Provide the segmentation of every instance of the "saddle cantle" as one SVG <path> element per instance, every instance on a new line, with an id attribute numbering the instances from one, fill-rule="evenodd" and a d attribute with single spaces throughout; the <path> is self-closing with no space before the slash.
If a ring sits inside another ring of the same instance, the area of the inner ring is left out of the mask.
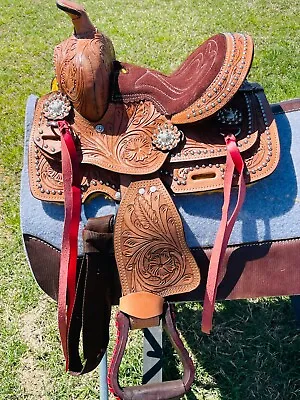
<path id="1" fill-rule="evenodd" d="M 99 363 L 107 347 L 111 304 L 120 296 L 120 311 L 117 317 L 119 336 L 109 374 L 109 382 L 114 393 L 125 399 L 148 394 L 154 398 L 166 399 L 182 395 L 188 391 L 193 380 L 194 370 L 193 365 L 176 331 L 170 306 L 166 300 L 169 296 L 192 291 L 200 285 L 200 273 L 197 264 L 185 241 L 184 231 L 180 216 L 172 200 L 174 194 L 198 193 L 218 189 L 224 190 L 224 201 L 220 225 L 210 263 L 204 305 L 202 330 L 210 332 L 220 268 L 231 232 L 244 200 L 247 183 L 252 183 L 271 174 L 277 166 L 280 151 L 276 124 L 261 86 L 245 81 L 253 58 L 253 43 L 250 36 L 236 33 L 217 34 L 197 48 L 174 73 L 168 76 L 156 71 L 116 61 L 113 46 L 109 39 L 92 25 L 83 7 L 69 1 L 57 1 L 57 6 L 71 17 L 75 31 L 73 35 L 55 48 L 54 57 L 58 89 L 42 97 L 37 101 L 29 145 L 29 175 L 31 192 L 37 200 L 64 204 L 65 215 L 58 285 L 52 297 L 58 298 L 59 327 L 67 368 L 75 374 L 87 373 Z M 129 329 L 145 328 L 159 324 L 161 320 L 184 364 L 185 372 L 182 380 L 164 383 L 158 386 L 145 385 L 142 391 L 138 388 L 119 388 L 118 372 Z M 85 253 L 83 260 L 77 260 L 77 242 L 81 204 L 97 194 L 107 196 L 120 205 L 116 216 L 101 217 L 88 221 L 82 233 Z M 121 298 L 118 288 L 109 288 L 104 279 L 110 280 L 111 272 L 106 270 L 99 281 L 99 265 L 110 260 L 113 247 L 121 288 Z M 231 215 L 229 209 L 233 185 L 239 187 L 236 204 Z M 84 364 L 79 356 L 80 331 L 83 337 Z M 93 327 L 90 320 L 98 322 Z M 88 342 L 95 344 L 89 348 Z"/>

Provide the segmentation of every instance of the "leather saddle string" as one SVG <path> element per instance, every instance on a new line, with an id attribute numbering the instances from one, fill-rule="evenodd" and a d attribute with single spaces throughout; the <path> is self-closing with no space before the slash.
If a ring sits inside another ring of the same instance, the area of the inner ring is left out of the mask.
<path id="1" fill-rule="evenodd" d="M 232 230 L 244 201 L 246 192 L 246 189 L 244 177 L 244 163 L 236 143 L 236 139 L 234 135 L 226 135 L 225 140 L 227 150 L 226 169 L 224 179 L 224 200 L 222 210 L 222 217 L 211 256 L 209 266 L 207 282 L 203 307 L 202 322 L 202 331 L 209 334 L 212 328 L 212 321 L 217 290 L 218 282 L 218 278 L 220 267 L 224 259 L 225 253 Z M 234 172 L 235 168 L 239 174 L 238 189 L 238 195 L 235 207 L 229 219 L 228 218 L 229 209 L 231 198 L 232 181 Z"/>
<path id="2" fill-rule="evenodd" d="M 69 360 L 67 344 L 67 338 L 70 320 L 75 300 L 76 282 L 76 277 L 78 234 L 80 218 L 81 202 L 80 176 L 79 161 L 71 129 L 68 123 L 64 120 L 58 121 L 58 125 L 61 135 L 62 168 L 65 203 L 65 212 L 61 256 L 59 281 L 58 304 L 58 322 L 62 346 L 66 362 L 66 370 L 69 370 Z"/>

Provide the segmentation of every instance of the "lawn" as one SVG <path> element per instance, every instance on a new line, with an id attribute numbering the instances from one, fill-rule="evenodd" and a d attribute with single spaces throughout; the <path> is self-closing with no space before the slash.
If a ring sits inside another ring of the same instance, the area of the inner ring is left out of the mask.
<path id="1" fill-rule="evenodd" d="M 13 399 L 47 400 L 98 399 L 98 372 L 79 378 L 70 377 L 65 373 L 56 324 L 56 306 L 37 287 L 32 277 L 23 252 L 19 223 L 19 192 L 23 145 L 23 124 L 26 99 L 32 93 L 39 96 L 49 92 L 51 80 L 54 74 L 52 61 L 53 47 L 70 35 L 73 30 L 67 17 L 56 9 L 55 0 L 0 0 L 0 257 L 0 400 Z M 174 1 L 158 0 L 128 1 L 86 0 L 85 4 L 95 25 L 112 39 L 118 59 L 155 68 L 167 74 L 175 69 L 191 51 L 207 38 L 219 32 L 245 32 L 251 34 L 255 43 L 255 56 L 249 79 L 263 85 L 271 103 L 300 96 L 299 50 L 300 46 L 300 0 L 288 3 L 284 0 L 212 1 Z M 216 327 L 210 337 L 200 334 L 201 306 L 197 304 L 177 305 L 178 325 L 197 365 L 196 380 L 188 399 L 211 400 L 295 400 L 300 398 L 300 339 L 288 298 L 257 300 L 219 303 L 216 319 Z M 129 350 L 122 368 L 125 384 L 136 384 L 141 372 L 141 335 L 135 332 L 131 337 Z M 167 345 L 164 368 L 166 378 L 176 375 L 178 361 Z"/>

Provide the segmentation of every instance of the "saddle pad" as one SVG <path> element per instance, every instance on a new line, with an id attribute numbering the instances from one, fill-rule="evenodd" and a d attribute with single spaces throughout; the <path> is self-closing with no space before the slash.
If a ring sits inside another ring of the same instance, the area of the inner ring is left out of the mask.
<path id="1" fill-rule="evenodd" d="M 297 220 L 300 212 L 299 194 L 300 168 L 300 156 L 299 152 L 300 140 L 300 100 L 295 106 L 294 110 L 286 113 L 277 110 L 275 117 L 279 132 L 281 147 L 281 156 L 279 164 L 275 171 L 268 177 L 249 186 L 247 192 L 246 199 L 232 233 L 229 244 L 234 245 L 245 243 L 300 237 L 300 224 L 291 224 L 291 222 Z M 21 221 L 23 233 L 43 240 L 50 245 L 58 249 L 61 245 L 61 237 L 64 215 L 63 205 L 39 201 L 32 196 L 29 186 L 28 168 L 28 142 L 37 98 L 33 95 L 28 98 L 26 113 L 24 155 L 24 162 L 22 174 L 21 199 Z M 219 224 L 223 197 L 222 191 L 197 195 L 173 195 L 173 199 L 181 215 L 183 221 L 186 239 L 189 247 L 212 247 Z M 82 205 L 82 212 L 81 231 L 88 218 L 116 213 L 117 204 L 101 195 Z M 80 252 L 82 252 L 81 238 L 79 235 L 80 245 Z"/>

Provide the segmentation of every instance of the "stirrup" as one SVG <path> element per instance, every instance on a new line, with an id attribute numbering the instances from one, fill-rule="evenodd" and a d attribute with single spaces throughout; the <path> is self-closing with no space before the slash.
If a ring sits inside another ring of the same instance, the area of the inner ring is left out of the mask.
<path id="1" fill-rule="evenodd" d="M 175 326 L 175 321 L 174 308 L 170 303 L 165 303 L 165 309 L 162 315 L 162 322 L 164 331 L 168 334 L 170 340 L 174 348 L 177 352 L 180 358 L 184 368 L 183 378 L 176 380 L 121 388 L 118 381 L 119 369 L 124 353 L 128 338 L 128 334 L 130 327 L 130 318 L 124 313 L 119 311 L 116 317 L 117 335 L 117 340 L 110 366 L 108 374 L 108 383 L 111 391 L 114 395 L 123 400 L 139 400 L 147 398 L 149 400 L 163 400 L 179 398 L 188 392 L 194 379 L 195 369 L 192 361 L 183 343 Z"/>

